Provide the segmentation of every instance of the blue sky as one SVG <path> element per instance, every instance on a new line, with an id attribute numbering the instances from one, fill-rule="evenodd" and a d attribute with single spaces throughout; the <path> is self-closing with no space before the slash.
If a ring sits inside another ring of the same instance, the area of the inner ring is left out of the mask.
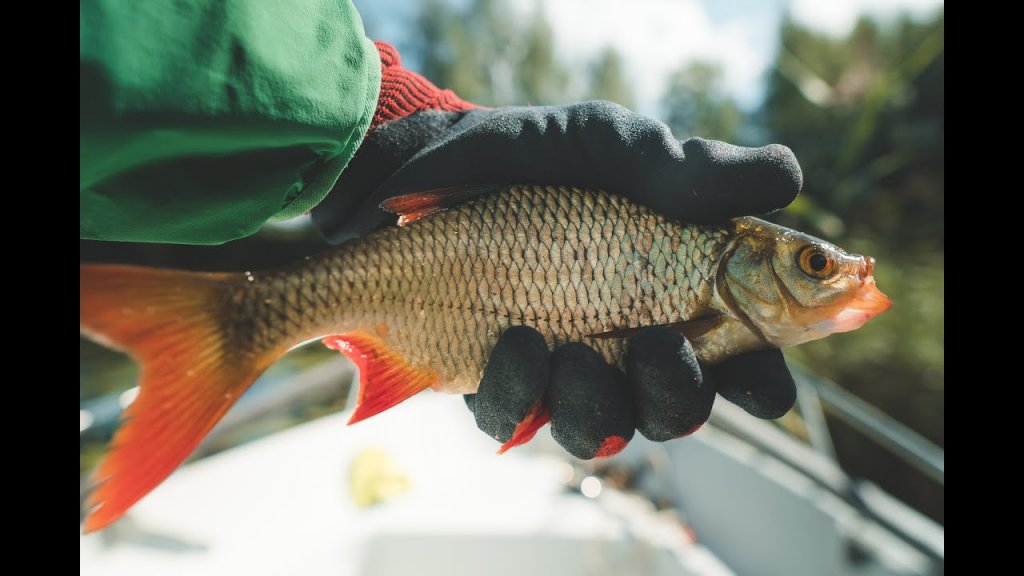
<path id="1" fill-rule="evenodd" d="M 718 62 L 723 69 L 725 88 L 744 108 L 756 107 L 763 95 L 765 74 L 775 55 L 779 22 L 787 12 L 797 21 L 837 36 L 848 32 L 860 14 L 866 13 L 884 20 L 908 12 L 919 17 L 929 17 L 944 4 L 940 0 L 632 0 L 518 0 L 510 3 L 524 18 L 538 9 L 544 10 L 555 31 L 556 45 L 564 60 L 571 65 L 586 67 L 605 46 L 614 46 L 623 57 L 627 76 L 634 87 L 637 111 L 656 116 L 668 74 L 688 61 L 697 59 Z M 414 0 L 354 0 L 363 15 L 370 34 L 399 44 L 414 22 L 414 13 L 420 4 Z"/>

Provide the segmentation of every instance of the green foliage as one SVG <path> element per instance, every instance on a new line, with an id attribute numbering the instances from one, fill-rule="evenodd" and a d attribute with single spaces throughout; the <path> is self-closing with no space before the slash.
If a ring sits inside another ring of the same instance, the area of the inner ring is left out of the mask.
<path id="1" fill-rule="evenodd" d="M 461 9 L 441 0 L 430 0 L 422 9 L 418 20 L 419 36 L 414 43 L 423 59 L 422 73 L 440 86 L 451 89 L 464 98 L 483 105 L 547 104 L 571 102 L 574 98 L 569 92 L 569 72 L 556 58 L 552 30 L 543 11 L 538 9 L 530 19 L 524 21 L 507 3 L 496 0 L 474 0 Z"/>
<path id="2" fill-rule="evenodd" d="M 792 147 L 805 171 L 805 196 L 819 216 L 830 214 L 839 216 L 851 233 L 874 238 L 905 253 L 942 250 L 944 207 L 944 47 L 944 17 L 926 24 L 903 21 L 885 30 L 863 19 L 848 38 L 837 40 L 815 33 L 790 22 L 783 25 L 780 49 L 761 116 L 772 139 Z M 795 218 L 792 223 L 816 225 L 815 219 Z"/>
<path id="3" fill-rule="evenodd" d="M 815 232 L 853 251 L 876 256 L 878 285 L 893 301 L 895 307 L 860 330 L 789 349 L 787 356 L 830 378 L 941 445 L 944 439 L 944 15 L 929 22 L 900 21 L 886 28 L 864 19 L 847 38 L 833 39 L 787 21 L 782 27 L 781 44 L 760 118 L 770 139 L 790 146 L 799 158 L 805 174 L 805 187 L 801 197 L 777 218 L 783 224 Z M 869 477 L 935 518 L 943 519 L 942 489 L 909 473 L 867 441 L 842 426 L 833 427 L 842 464 L 853 473 Z"/>
<path id="4" fill-rule="evenodd" d="M 556 52 L 554 33 L 542 5 L 527 16 L 513 9 L 511 3 L 498 0 L 473 0 L 460 8 L 444 0 L 429 0 L 420 11 L 416 36 L 412 40 L 413 47 L 422 59 L 421 73 L 440 86 L 451 89 L 465 99 L 488 106 L 561 104 L 588 99 L 605 99 L 630 107 L 634 100 L 619 54 L 612 48 L 605 49 L 584 71 L 572 71 Z"/>
<path id="5" fill-rule="evenodd" d="M 716 64 L 696 61 L 683 66 L 670 77 L 668 87 L 662 103 L 666 111 L 665 121 L 676 135 L 686 135 L 734 142 L 744 118 L 736 103 L 726 96 L 721 81 L 721 70 Z"/>
<path id="6" fill-rule="evenodd" d="M 586 97 L 590 99 L 599 99 L 615 102 L 628 108 L 633 108 L 634 100 L 632 92 L 628 86 L 621 57 L 616 50 L 607 46 L 601 53 L 592 68 L 591 75 L 590 92 Z"/>
<path id="7" fill-rule="evenodd" d="M 771 139 L 791 146 L 805 171 L 805 188 L 800 199 L 779 218 L 783 223 L 816 232 L 851 249 L 877 257 L 879 285 L 894 301 L 893 309 L 861 330 L 795 349 L 790 354 L 890 411 L 936 441 L 942 442 L 944 213 L 943 15 L 924 24 L 903 20 L 885 29 L 864 19 L 846 39 L 833 39 L 788 22 L 783 25 L 780 49 L 762 113 Z M 924 414 L 917 406 L 928 406 L 933 412 Z M 921 395 L 936 397 L 920 403 Z"/>

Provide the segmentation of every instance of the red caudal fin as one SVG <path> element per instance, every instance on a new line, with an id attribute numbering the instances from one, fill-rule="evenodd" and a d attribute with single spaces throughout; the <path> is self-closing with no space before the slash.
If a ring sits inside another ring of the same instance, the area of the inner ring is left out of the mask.
<path id="1" fill-rule="evenodd" d="M 102 529 L 122 516 L 126 510 L 157 486 L 187 457 L 236 400 L 278 355 L 273 351 L 228 350 L 221 326 L 226 291 L 237 282 L 235 275 L 185 272 L 110 265 L 82 265 L 80 269 L 80 329 L 85 335 L 132 355 L 140 365 L 140 393 L 123 415 L 123 421 L 112 442 L 110 452 L 93 476 L 97 486 L 87 501 L 91 508 L 85 522 L 86 532 Z"/>
<path id="2" fill-rule="evenodd" d="M 360 376 L 360 385 L 355 409 L 348 424 L 354 424 L 390 408 L 412 396 L 430 387 L 438 381 L 438 376 L 435 372 L 413 367 L 393 350 L 379 337 L 367 332 L 360 331 L 346 334 L 330 336 L 323 339 L 325 345 L 342 353 L 358 367 Z"/>

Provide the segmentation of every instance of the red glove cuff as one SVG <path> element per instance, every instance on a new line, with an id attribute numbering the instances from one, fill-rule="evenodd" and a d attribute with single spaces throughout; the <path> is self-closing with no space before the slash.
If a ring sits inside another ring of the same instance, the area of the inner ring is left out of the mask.
<path id="1" fill-rule="evenodd" d="M 388 122 L 405 117 L 422 110 L 463 111 L 477 108 L 478 106 L 460 99 L 453 91 L 440 89 L 421 75 L 403 68 L 398 51 L 388 43 L 381 41 L 375 41 L 382 67 L 382 77 L 377 107 L 370 128 L 370 132 Z"/>

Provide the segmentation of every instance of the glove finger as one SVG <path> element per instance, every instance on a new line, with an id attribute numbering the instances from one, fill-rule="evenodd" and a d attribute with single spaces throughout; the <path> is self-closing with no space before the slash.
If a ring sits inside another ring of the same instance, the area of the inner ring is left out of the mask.
<path id="1" fill-rule="evenodd" d="M 674 215 L 696 223 L 712 223 L 739 216 L 769 213 L 784 207 L 794 200 L 802 187 L 802 172 L 796 157 L 788 147 L 776 144 L 755 148 L 741 147 L 718 141 L 692 138 L 682 143 L 685 162 L 678 172 L 685 170 L 687 191 L 675 189 L 674 199 L 678 202 L 689 193 L 695 193 L 694 206 L 686 212 Z"/>
<path id="2" fill-rule="evenodd" d="M 796 400 L 796 389 L 794 381 L 781 352 L 775 348 L 742 354 L 706 368 L 705 372 L 713 373 L 717 388 L 717 392 L 727 400 L 739 406 L 752 415 L 764 419 L 778 419 L 792 408 Z"/>
<path id="3" fill-rule="evenodd" d="M 637 428 L 644 436 L 653 441 L 664 441 L 693 433 L 709 418 L 715 397 L 715 386 L 709 374 L 701 370 L 691 345 L 684 336 L 668 328 L 658 327 L 642 330 L 630 340 L 627 355 L 626 372 L 635 412 Z"/>
<path id="4" fill-rule="evenodd" d="M 444 137 L 430 144 L 403 166 L 372 198 L 375 206 L 395 193 L 414 191 L 414 187 L 438 187 L 515 182 L 595 186 L 623 195 L 669 217 L 695 223 L 717 223 L 735 216 L 767 213 L 788 205 L 802 188 L 802 171 L 791 149 L 777 144 L 752 149 L 696 137 L 679 143 L 665 124 L 604 100 L 567 105 L 469 111 Z"/>
<path id="5" fill-rule="evenodd" d="M 478 428 L 499 442 L 508 443 L 515 438 L 518 442 L 513 445 L 525 442 L 546 420 L 545 414 L 538 414 L 549 380 L 551 354 L 542 335 L 534 329 L 525 326 L 507 328 L 501 335 L 486 365 L 480 385 L 472 400 L 467 396 L 467 405 L 473 410 Z M 527 432 L 522 427 L 531 425 L 537 426 Z"/>
<path id="6" fill-rule="evenodd" d="M 560 346 L 551 357 L 551 380 L 545 400 L 551 419 L 551 435 L 568 452 L 577 458 L 586 459 L 611 456 L 621 451 L 632 438 L 635 428 L 629 393 L 622 374 L 604 361 L 598 353 L 582 343 L 571 343 Z"/>

